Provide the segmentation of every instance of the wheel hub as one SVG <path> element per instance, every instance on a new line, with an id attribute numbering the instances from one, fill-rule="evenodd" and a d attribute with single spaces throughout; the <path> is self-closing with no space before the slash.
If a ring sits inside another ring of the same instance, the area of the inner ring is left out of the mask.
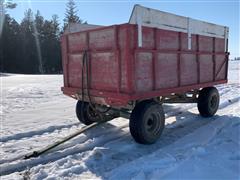
<path id="1" fill-rule="evenodd" d="M 149 117 L 146 122 L 146 131 L 150 134 L 155 134 L 159 131 L 160 127 L 160 117 L 159 113 L 153 113 L 149 115 Z"/>
<path id="2" fill-rule="evenodd" d="M 210 102 L 210 106 L 213 110 L 217 105 L 217 96 L 215 95 L 211 98 Z"/>
<path id="3" fill-rule="evenodd" d="M 89 118 L 90 119 L 94 121 L 95 121 L 100 118 L 97 118 L 100 116 L 93 110 L 91 106 L 90 105 L 87 109 L 87 115 Z"/>

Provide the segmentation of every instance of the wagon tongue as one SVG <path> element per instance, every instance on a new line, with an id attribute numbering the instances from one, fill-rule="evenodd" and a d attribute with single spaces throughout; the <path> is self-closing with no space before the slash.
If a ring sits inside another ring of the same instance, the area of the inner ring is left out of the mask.
<path id="1" fill-rule="evenodd" d="M 42 149 L 34 151 L 31 153 L 24 156 L 23 159 L 29 159 L 35 157 L 37 157 L 45 153 L 58 146 L 75 137 L 87 131 L 88 130 L 89 130 L 103 123 L 105 123 L 111 120 L 112 119 L 104 119 L 104 120 L 97 122 L 91 124 L 87 126 L 85 126 L 74 133 L 54 143 Z"/>

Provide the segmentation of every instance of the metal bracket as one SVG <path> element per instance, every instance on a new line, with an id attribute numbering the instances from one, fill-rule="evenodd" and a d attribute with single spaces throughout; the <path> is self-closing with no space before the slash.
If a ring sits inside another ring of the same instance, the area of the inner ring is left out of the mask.
<path id="1" fill-rule="evenodd" d="M 228 50 L 228 46 L 227 48 L 228 45 L 227 43 L 228 35 L 228 28 L 226 27 L 224 27 L 224 34 L 225 48 L 225 52 L 229 51 Z"/>
<path id="2" fill-rule="evenodd" d="M 142 21 L 141 10 L 140 12 L 138 8 L 137 11 L 137 18 L 136 16 L 137 20 L 136 18 L 137 23 L 138 33 L 138 47 L 142 47 Z"/>
<path id="3" fill-rule="evenodd" d="M 188 29 L 187 27 L 188 39 L 188 50 L 191 50 L 191 25 L 190 21 L 191 23 L 191 18 L 188 17 L 187 24 Z"/>

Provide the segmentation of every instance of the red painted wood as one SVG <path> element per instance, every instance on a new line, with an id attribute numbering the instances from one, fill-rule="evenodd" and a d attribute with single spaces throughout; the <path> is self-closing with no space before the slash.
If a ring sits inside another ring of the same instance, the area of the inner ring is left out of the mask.
<path id="1" fill-rule="evenodd" d="M 156 62 L 156 89 L 169 88 L 178 86 L 178 61 L 177 54 L 170 54 L 162 53 L 158 53 L 157 59 Z"/>
<path id="2" fill-rule="evenodd" d="M 217 38 L 213 37 L 213 53 L 215 54 L 212 55 L 213 67 L 213 81 L 215 81 L 216 77 L 215 78 L 216 72 L 215 73 L 216 70 L 216 54 L 215 56 L 216 48 L 216 39 Z"/>
<path id="3" fill-rule="evenodd" d="M 129 97 L 130 100 L 146 99 L 154 97 L 157 97 L 161 95 L 161 96 L 168 95 L 172 93 L 183 93 L 189 91 L 189 90 L 198 89 L 202 88 L 216 85 L 220 84 L 227 83 L 227 80 L 222 80 L 213 82 L 205 83 L 204 83 L 192 85 L 184 86 L 173 88 L 168 88 L 160 90 L 148 92 L 140 93 L 135 94 Z"/>
<path id="4" fill-rule="evenodd" d="M 115 26 L 114 29 L 115 27 L 115 52 L 116 56 L 115 56 L 117 63 L 117 79 L 118 83 L 117 88 L 118 93 L 120 93 L 121 89 L 121 63 L 120 54 L 118 50 L 119 50 L 119 26 Z"/>
<path id="5" fill-rule="evenodd" d="M 151 91 L 153 88 L 153 69 L 152 71 L 153 57 L 155 55 L 150 52 L 137 52 L 135 55 L 135 76 L 136 92 L 142 92 Z"/>
<path id="6" fill-rule="evenodd" d="M 152 90 L 156 90 L 156 67 L 157 53 L 153 53 L 152 56 Z M 156 41 L 157 42 L 155 39 L 157 38 L 157 28 L 154 28 L 153 31 L 154 33 L 153 38 L 154 44 L 153 49 L 155 50 L 157 49 L 157 45 Z"/>
<path id="7" fill-rule="evenodd" d="M 147 99 L 160 96 L 168 95 L 172 93 L 182 93 L 187 92 L 190 90 L 203 88 L 220 84 L 227 83 L 227 80 L 219 80 L 221 81 L 217 81 L 208 83 L 203 83 L 195 85 L 184 86 L 173 88 L 168 88 L 160 90 L 145 92 L 141 92 L 133 94 L 124 94 L 126 93 L 117 94 L 112 92 L 106 91 L 91 90 L 90 93 L 91 97 L 98 97 L 102 98 L 102 101 L 108 102 L 108 105 L 126 106 L 127 105 L 129 101 L 133 101 L 138 100 Z M 61 88 L 64 94 L 76 99 L 76 94 L 79 94 L 79 89 L 77 88 L 73 88 L 63 87 Z M 112 103 L 109 101 L 111 99 Z M 86 92 L 85 95 L 86 97 Z M 85 99 L 88 97 L 84 98 Z"/>
<path id="8" fill-rule="evenodd" d="M 200 68 L 199 55 L 200 55 L 199 50 L 199 35 L 196 35 L 196 54 L 197 68 L 197 82 L 199 85 L 200 81 Z"/>
<path id="9" fill-rule="evenodd" d="M 67 42 L 67 38 L 66 36 L 62 36 L 61 39 L 61 45 L 62 61 L 62 65 L 64 73 L 64 87 L 68 87 L 69 86 L 68 81 L 68 74 L 67 76 L 68 72 L 67 64 L 68 62 L 68 57 L 67 46 L 68 48 Z"/>
<path id="10" fill-rule="evenodd" d="M 175 93 L 186 92 L 192 90 L 227 82 L 228 53 L 224 51 L 224 40 L 222 39 L 192 34 L 192 50 L 187 50 L 187 34 L 183 33 L 154 28 L 146 27 L 142 27 L 143 37 L 143 47 L 138 47 L 137 25 L 123 24 L 121 25 L 110 26 L 87 31 L 63 35 L 62 40 L 62 47 L 64 78 L 64 86 L 63 90 L 64 94 L 76 98 L 75 94 L 81 94 L 82 85 L 81 78 L 83 53 L 86 49 L 89 55 L 90 88 L 90 94 L 94 97 L 93 101 L 96 103 L 103 103 L 115 106 L 125 106 L 130 100 L 145 99 Z M 86 78 L 86 71 L 83 76 Z"/>
<path id="11" fill-rule="evenodd" d="M 181 70 L 181 86 L 191 85 L 200 83 L 199 81 L 198 83 L 198 78 L 199 74 L 198 69 L 199 66 L 197 62 L 196 57 L 194 54 L 181 54 L 181 60 L 180 64 Z"/>
<path id="12" fill-rule="evenodd" d="M 180 67 L 181 61 L 181 53 L 177 53 L 177 75 L 178 85 L 180 88 L 181 84 L 181 65 Z M 178 34 L 179 45 L 179 49 L 177 50 L 182 51 L 182 45 L 183 47 L 182 42 L 182 34 L 180 31 Z"/>

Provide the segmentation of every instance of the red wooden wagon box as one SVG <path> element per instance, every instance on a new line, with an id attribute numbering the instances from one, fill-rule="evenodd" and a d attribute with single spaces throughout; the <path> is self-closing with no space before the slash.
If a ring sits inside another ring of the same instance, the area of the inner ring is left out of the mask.
<path id="1" fill-rule="evenodd" d="M 198 103 L 198 108 L 202 116 L 212 116 L 217 111 L 219 100 L 218 90 L 212 86 L 227 82 L 228 54 L 228 27 L 217 25 L 193 19 L 151 9 L 136 5 L 133 10 L 129 23 L 117 25 L 102 27 L 87 25 L 77 25 L 73 28 L 69 27 L 68 31 L 61 37 L 64 78 L 64 87 L 62 87 L 63 93 L 78 100 L 76 110 L 79 120 L 86 124 L 99 120 L 99 112 L 105 116 L 117 117 L 127 113 L 130 117 L 130 130 L 135 140 L 141 143 L 151 143 L 156 141 L 156 138 L 148 137 L 155 133 L 159 137 L 163 128 L 159 123 L 164 124 L 161 119 L 163 119 L 161 108 L 161 103 L 172 103 L 181 102 Z M 141 123 L 147 124 L 145 128 L 146 133 L 141 135 L 139 127 Z M 146 127 L 153 128 L 151 132 L 147 132 Z M 148 111 L 152 113 L 146 115 Z M 153 111 L 155 106 L 157 110 Z"/>

